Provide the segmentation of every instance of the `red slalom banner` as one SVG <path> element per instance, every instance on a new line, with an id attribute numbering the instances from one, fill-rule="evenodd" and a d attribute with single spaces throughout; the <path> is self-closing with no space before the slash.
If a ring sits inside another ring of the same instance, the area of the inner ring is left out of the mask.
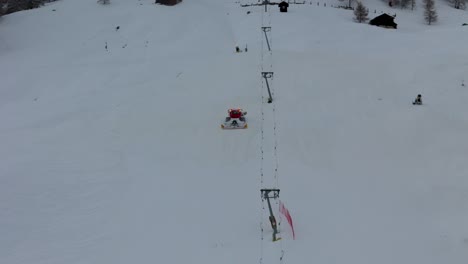
<path id="1" fill-rule="evenodd" d="M 283 214 L 286 218 L 292 230 L 293 239 L 295 240 L 295 234 L 293 224 L 292 218 L 288 210 L 280 200 L 280 206 L 279 210 L 281 214 Z"/>

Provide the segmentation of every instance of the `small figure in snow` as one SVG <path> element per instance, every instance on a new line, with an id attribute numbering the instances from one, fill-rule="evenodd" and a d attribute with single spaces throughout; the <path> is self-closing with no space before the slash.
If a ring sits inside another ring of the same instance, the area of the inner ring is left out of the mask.
<path id="1" fill-rule="evenodd" d="M 237 45 L 236 47 L 236 51 L 237 53 L 241 52 L 239 47 Z"/>
<path id="2" fill-rule="evenodd" d="M 120 26 L 117 26 L 116 29 L 117 32 L 120 28 Z"/>
<path id="3" fill-rule="evenodd" d="M 421 96 L 422 98 L 421 94 L 418 94 L 414 102 L 413 101 L 413 105 L 422 105 L 422 100 Z"/>

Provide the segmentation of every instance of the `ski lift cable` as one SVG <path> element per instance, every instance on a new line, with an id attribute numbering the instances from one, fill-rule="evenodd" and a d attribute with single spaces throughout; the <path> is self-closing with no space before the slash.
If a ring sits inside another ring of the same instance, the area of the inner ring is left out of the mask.
<path id="1" fill-rule="evenodd" d="M 264 180 L 266 176 L 264 174 L 264 164 L 265 158 L 264 154 L 265 140 L 265 116 L 268 108 L 265 108 L 266 98 L 264 94 L 266 79 L 265 81 L 262 75 L 260 95 L 261 99 L 261 113 L 260 128 L 261 132 L 260 153 L 261 157 L 260 172 L 260 184 L 263 189 L 264 185 Z M 277 149 L 278 151 L 278 140 L 276 114 L 277 109 L 275 102 L 272 106 L 273 124 L 273 131 L 270 131 L 273 133 L 274 147 L 273 151 L 274 155 L 274 162 L 275 166 L 274 171 L 274 175 L 270 175 L 269 177 L 274 177 L 274 181 L 276 188 L 279 188 L 279 177 L 278 169 L 279 165 Z M 269 41 L 261 34 L 260 64 L 260 68 L 261 72 L 264 72 L 264 68 L 269 66 L 270 70 L 273 69 L 273 53 L 271 49 L 265 50 L 265 41 Z M 262 206 L 260 224 L 261 231 L 260 254 L 259 263 L 263 264 L 264 250 L 264 230 L 263 222 L 265 214 L 265 209 L 264 200 L 262 197 Z M 269 8 L 268 11 L 267 18 L 261 11 L 261 22 L 262 28 L 267 24 L 271 29 L 271 13 Z M 284 249 L 282 240 L 279 240 L 280 246 L 280 252 L 279 263 L 283 264 Z M 280 228 L 282 220 L 281 214 L 279 214 L 279 228 Z M 265 56 L 269 56 L 269 62 L 266 66 Z M 276 198 L 276 205 L 279 206 L 279 200 Z M 275 94 L 274 88 L 271 93 Z"/>
<path id="2" fill-rule="evenodd" d="M 278 147 L 278 128 L 276 112 L 277 112 L 277 105 L 275 100 L 272 104 L 273 125 L 274 147 L 274 156 L 275 162 L 274 177 L 276 188 L 279 189 L 279 170 Z M 280 264 L 283 264 L 283 259 L 285 251 L 283 245 L 283 241 L 279 240 L 281 252 L 280 259 L 279 257 Z M 273 72 L 273 66 L 274 62 L 273 57 L 273 53 L 272 49 L 269 50 L 270 60 L 270 68 Z M 268 25 L 271 29 L 272 19 L 272 13 L 270 9 L 268 9 Z M 276 94 L 275 87 L 273 84 L 273 75 L 272 77 L 272 82 L 271 89 L 272 94 Z M 279 217 L 278 228 L 281 228 L 282 217 L 279 213 Z M 270 46 L 273 46 L 273 39 L 270 34 Z M 276 203 L 279 208 L 279 201 L 280 200 L 276 199 Z M 271 30 L 270 33 L 271 35 Z"/>
<path id="3" fill-rule="evenodd" d="M 260 110 L 261 112 L 260 129 L 261 133 L 260 144 L 260 154 L 261 158 L 260 163 L 260 185 L 262 189 L 264 186 L 264 173 L 263 169 L 264 163 L 264 112 L 263 99 L 264 101 L 263 91 L 264 87 L 263 78 L 261 78 L 260 92 L 261 106 Z M 265 212 L 264 200 L 262 196 L 262 207 L 260 215 L 260 253 L 259 264 L 263 264 L 264 248 L 264 232 L 263 221 L 265 216 L 264 212 Z M 261 48 L 260 53 L 260 63 L 259 67 L 261 72 L 263 72 L 263 42 L 260 38 L 260 44 Z M 261 22 L 263 25 L 263 12 L 261 18 Z"/>

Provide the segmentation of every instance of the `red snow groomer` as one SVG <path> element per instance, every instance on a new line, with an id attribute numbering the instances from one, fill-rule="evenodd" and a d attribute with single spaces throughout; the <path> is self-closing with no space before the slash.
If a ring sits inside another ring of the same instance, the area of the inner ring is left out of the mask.
<path id="1" fill-rule="evenodd" d="M 221 128 L 226 129 L 244 129 L 248 127 L 245 117 L 246 113 L 248 112 L 245 112 L 241 109 L 235 108 L 233 108 L 228 110 L 229 117 L 226 117 L 225 121 L 222 125 L 221 123 Z"/>

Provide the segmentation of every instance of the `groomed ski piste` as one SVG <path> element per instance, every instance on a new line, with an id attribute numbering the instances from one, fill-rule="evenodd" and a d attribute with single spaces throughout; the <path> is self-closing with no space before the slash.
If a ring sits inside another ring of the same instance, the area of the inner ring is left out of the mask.
<path id="1" fill-rule="evenodd" d="M 175 263 L 232 264 L 245 263 L 278 264 L 324 263 L 337 264 L 468 264 L 468 84 L 467 44 L 468 40 L 467 11 L 453 9 L 444 1 L 435 2 L 439 21 L 429 27 L 424 22 L 420 2 L 415 11 L 392 9 L 383 1 L 364 1 L 371 18 L 383 11 L 396 16 L 397 31 L 354 22 L 352 11 L 330 7 L 344 3 L 331 1 L 290 6 L 285 14 L 272 5 L 266 13 L 263 6 L 239 7 L 254 0 L 186 0 L 173 7 L 155 5 L 153 0 L 113 0 L 105 7 L 92 0 L 62 0 L 43 7 L 0 17 L 0 264 L 80 264 Z M 227 131 L 220 128 L 228 109 L 235 106 L 248 112 L 248 128 Z M 271 200 L 281 239 L 273 243 L 267 202 L 261 199 L 260 188 L 280 188 L 279 199 Z M 279 210 L 280 199 L 292 213 L 296 238 Z M 275 72 L 269 83 L 274 101 L 269 105 L 266 83 L 260 72 Z M 271 26 L 269 52 L 261 26 Z M 423 105 L 411 105 L 417 94 L 422 94 Z M 236 45 L 244 52 L 235 53 Z"/>

